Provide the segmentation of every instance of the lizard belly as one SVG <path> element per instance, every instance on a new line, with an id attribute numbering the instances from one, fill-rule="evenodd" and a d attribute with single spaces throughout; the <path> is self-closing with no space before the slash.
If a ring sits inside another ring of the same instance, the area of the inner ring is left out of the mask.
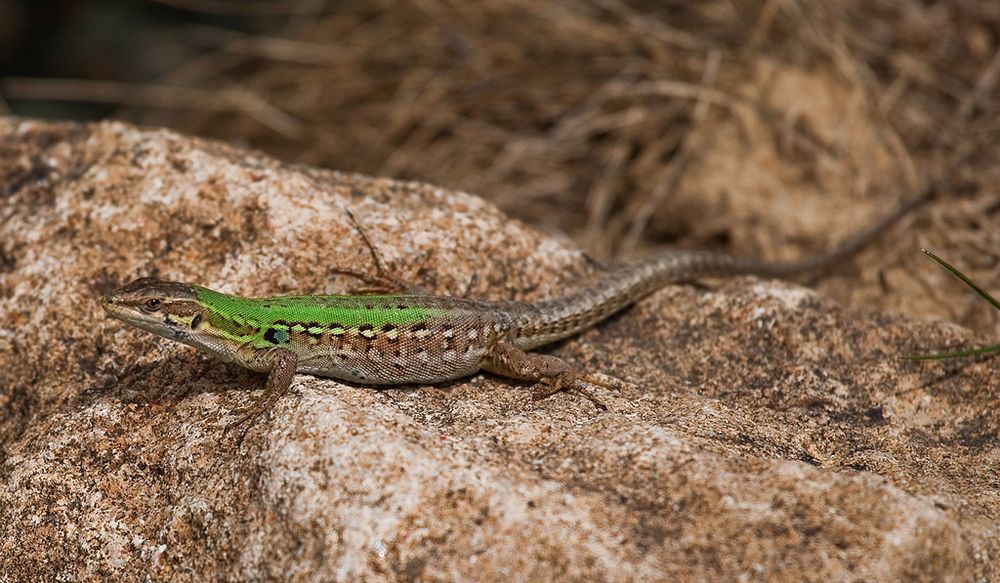
<path id="1" fill-rule="evenodd" d="M 454 351 L 443 351 L 439 353 L 420 351 L 405 356 L 373 350 L 362 353 L 338 352 L 322 352 L 300 357 L 296 371 L 317 376 L 334 378 L 362 384 L 379 385 L 414 384 L 432 384 L 456 379 L 471 375 L 479 371 L 486 356 L 486 349 L 474 348 L 460 352 Z"/>

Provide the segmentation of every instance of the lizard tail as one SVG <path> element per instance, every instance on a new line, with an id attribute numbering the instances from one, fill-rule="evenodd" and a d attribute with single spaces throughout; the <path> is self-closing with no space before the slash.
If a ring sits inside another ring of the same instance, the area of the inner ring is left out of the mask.
<path id="1" fill-rule="evenodd" d="M 806 272 L 819 271 L 852 256 L 911 211 L 936 194 L 936 188 L 928 187 L 923 193 L 904 203 L 891 213 L 867 228 L 863 229 L 829 251 L 788 262 L 773 262 L 704 251 L 667 251 L 608 271 L 594 283 L 560 298 L 532 303 L 511 303 L 509 310 L 515 321 L 513 331 L 515 345 L 522 349 L 531 349 L 571 336 L 585 330 L 632 303 L 669 284 L 704 277 L 730 276 L 751 274 L 766 277 L 787 277 Z"/>

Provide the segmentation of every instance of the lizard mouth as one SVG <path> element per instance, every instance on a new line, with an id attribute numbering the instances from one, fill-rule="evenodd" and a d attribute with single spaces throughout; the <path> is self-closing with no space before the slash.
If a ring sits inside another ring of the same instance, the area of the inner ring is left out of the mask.
<path id="1" fill-rule="evenodd" d="M 142 314 L 133 309 L 125 303 L 121 302 L 114 292 L 110 292 L 102 297 L 100 302 L 103 309 L 109 316 L 130 323 L 141 325 L 146 323 L 147 318 Z"/>

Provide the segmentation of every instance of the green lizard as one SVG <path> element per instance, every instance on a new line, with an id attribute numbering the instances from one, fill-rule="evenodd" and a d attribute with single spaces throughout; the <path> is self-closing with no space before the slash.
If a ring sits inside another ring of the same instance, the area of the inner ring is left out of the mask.
<path id="1" fill-rule="evenodd" d="M 483 369 L 505 377 L 542 383 L 538 398 L 571 387 L 587 394 L 584 380 L 571 365 L 554 356 L 528 351 L 581 332 L 665 285 L 701 277 L 747 274 L 780 277 L 821 268 L 852 254 L 931 195 L 929 190 L 829 252 L 790 263 L 765 262 L 708 252 L 667 252 L 610 270 L 590 285 L 558 298 L 535 302 L 481 300 L 409 293 L 381 295 L 319 295 L 243 298 L 192 284 L 143 277 L 105 295 L 101 305 L 112 316 L 157 335 L 199 348 L 220 358 L 268 374 L 264 393 L 234 425 L 250 421 L 271 408 L 286 393 L 297 371 L 367 385 L 430 384 L 461 378 Z M 384 275 L 384 265 L 364 231 L 358 227 L 381 273 L 376 282 L 398 281 Z"/>

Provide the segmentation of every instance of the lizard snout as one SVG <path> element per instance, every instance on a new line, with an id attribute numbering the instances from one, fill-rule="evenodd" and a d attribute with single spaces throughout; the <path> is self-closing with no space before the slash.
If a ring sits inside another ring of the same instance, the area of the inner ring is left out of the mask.
<path id="1" fill-rule="evenodd" d="M 102 308 L 106 311 L 110 311 L 115 304 L 117 299 L 115 295 L 109 292 L 109 293 L 103 295 L 100 301 Z"/>

